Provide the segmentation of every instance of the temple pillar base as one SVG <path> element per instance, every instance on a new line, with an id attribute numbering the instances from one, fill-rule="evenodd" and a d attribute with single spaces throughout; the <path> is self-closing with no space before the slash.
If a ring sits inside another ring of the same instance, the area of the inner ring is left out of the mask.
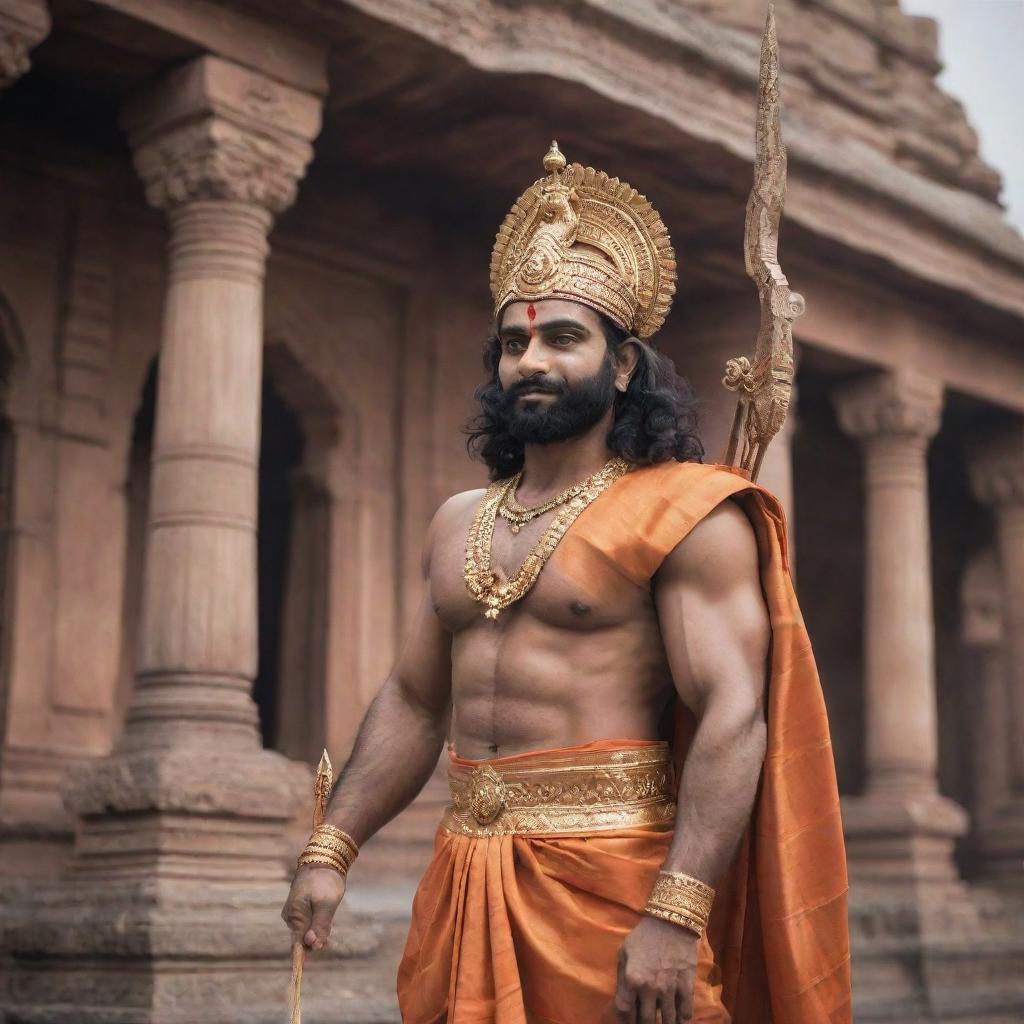
<path id="1" fill-rule="evenodd" d="M 279 882 L 287 878 L 287 863 L 294 863 L 287 827 L 297 811 L 307 807 L 307 821 L 312 815 L 312 776 L 310 767 L 258 747 L 254 736 L 249 750 L 214 747 L 206 743 L 137 749 L 123 749 L 87 765 L 67 781 L 64 792 L 65 805 L 79 820 L 74 856 L 68 868 L 69 876 L 82 878 L 143 879 L 181 878 L 187 882 L 232 879 Z"/>
<path id="2" fill-rule="evenodd" d="M 287 1019 L 290 988 L 290 940 L 278 914 L 289 889 L 285 881 L 248 884 L 149 879 L 58 882 L 44 891 L 13 882 L 1 892 L 8 921 L 6 945 L 12 963 L 0 996 L 0 1015 L 7 1024 L 278 1024 Z M 309 956 L 304 986 L 305 1020 L 337 1019 L 341 1007 L 347 1021 L 386 1020 L 387 1005 L 374 1008 L 371 996 L 359 997 L 359 976 L 369 971 L 379 940 L 378 926 L 343 909 L 339 912 L 329 949 Z"/>
<path id="3" fill-rule="evenodd" d="M 7 1024 L 274 1024 L 287 1019 L 290 988 L 290 937 L 280 917 L 296 853 L 286 828 L 297 807 L 312 801 L 311 768 L 260 748 L 219 750 L 197 745 L 121 750 L 84 767 L 65 787 L 64 799 L 79 821 L 74 853 L 64 879 L 44 887 L 18 881 L 0 890 L 0 915 L 6 922 L 4 945 L 10 963 L 0 993 L 0 1018 Z M 337 1019 L 338 1007 L 353 1004 L 355 1021 L 397 1020 L 387 988 L 374 976 L 382 929 L 372 918 L 342 908 L 328 950 L 309 957 L 305 1021 Z"/>
<path id="4" fill-rule="evenodd" d="M 842 811 L 851 885 L 858 883 L 888 886 L 898 890 L 930 884 L 945 885 L 958 880 L 958 873 L 953 857 L 955 840 L 968 832 L 968 815 L 958 804 L 934 792 L 917 795 L 870 793 L 860 796 L 842 798 Z"/>
<path id="5" fill-rule="evenodd" d="M 909 1022 L 969 1021 L 989 1024 L 1018 1019 L 1024 1006 L 1024 932 L 1004 901 L 959 879 L 954 858 L 954 842 L 967 831 L 968 817 L 958 804 L 938 794 L 898 795 L 872 793 L 842 799 L 850 881 L 850 922 L 853 953 L 855 1006 L 857 1023 L 902 1024 Z"/>

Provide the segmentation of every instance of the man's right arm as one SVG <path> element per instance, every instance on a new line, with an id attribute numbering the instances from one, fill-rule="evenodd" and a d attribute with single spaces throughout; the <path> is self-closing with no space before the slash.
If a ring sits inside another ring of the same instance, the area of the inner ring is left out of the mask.
<path id="1" fill-rule="evenodd" d="M 433 773 L 445 741 L 451 690 L 451 636 L 438 619 L 429 591 L 430 562 L 436 534 L 458 499 L 452 499 L 439 510 L 429 528 L 423 555 L 423 575 L 428 584 L 411 629 L 396 664 L 364 716 L 351 755 L 337 783 L 325 815 L 325 822 L 340 828 L 361 845 L 413 800 Z M 298 869 L 282 915 L 296 939 L 318 950 L 326 944 L 333 917 L 345 891 L 345 879 L 331 868 L 303 867 Z"/>

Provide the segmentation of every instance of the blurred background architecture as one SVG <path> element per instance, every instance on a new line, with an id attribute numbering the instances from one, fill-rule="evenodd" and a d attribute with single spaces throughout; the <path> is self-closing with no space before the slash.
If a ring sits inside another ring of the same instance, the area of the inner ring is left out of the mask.
<path id="1" fill-rule="evenodd" d="M 763 0 L 291 0 L 0 0 L 0 805 L 0 1019 L 19 1024 L 257 1024 L 285 1019 L 289 939 L 277 916 L 308 820 L 311 768 L 323 746 L 342 764 L 363 711 L 388 670 L 419 587 L 420 538 L 445 496 L 484 481 L 462 445 L 490 315 L 486 265 L 497 225 L 555 136 L 569 158 L 618 174 L 655 200 L 680 254 L 681 294 L 659 341 L 701 395 L 709 458 L 719 453 L 733 399 L 719 385 L 725 361 L 752 348 L 758 305 L 741 260 Z M 797 581 L 829 704 L 848 840 L 858 1022 L 1010 1024 L 1024 1011 L 1024 241 L 1001 214 L 998 173 L 984 163 L 962 106 L 937 86 L 936 25 L 886 0 L 776 0 L 791 169 L 782 261 L 808 312 L 796 325 L 799 402 L 762 478 L 785 501 L 794 535 Z M 332 951 L 311 967 L 305 988 L 308 1021 L 397 1021 L 392 979 L 414 882 L 426 859 L 447 788 L 441 775 L 360 857 Z"/>

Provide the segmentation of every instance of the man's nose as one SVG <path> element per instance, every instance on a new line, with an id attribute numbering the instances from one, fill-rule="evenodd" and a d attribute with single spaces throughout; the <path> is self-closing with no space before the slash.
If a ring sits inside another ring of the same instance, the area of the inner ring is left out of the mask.
<path id="1" fill-rule="evenodd" d="M 538 339 L 531 339 L 526 349 L 520 357 L 517 368 L 520 376 L 525 379 L 538 375 L 547 374 L 549 367 L 545 352 Z"/>

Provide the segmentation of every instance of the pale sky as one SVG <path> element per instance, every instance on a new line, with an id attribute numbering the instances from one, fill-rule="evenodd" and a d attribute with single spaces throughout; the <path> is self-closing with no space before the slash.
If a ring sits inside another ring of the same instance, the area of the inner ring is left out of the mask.
<path id="1" fill-rule="evenodd" d="M 934 17 L 939 23 L 940 57 L 945 67 L 939 78 L 940 86 L 964 103 L 971 123 L 979 135 L 982 156 L 1003 175 L 1002 201 L 1008 208 L 1007 215 L 1024 233 L 1024 54 L 1024 0 L 901 0 L 901 7 L 906 13 Z"/>

